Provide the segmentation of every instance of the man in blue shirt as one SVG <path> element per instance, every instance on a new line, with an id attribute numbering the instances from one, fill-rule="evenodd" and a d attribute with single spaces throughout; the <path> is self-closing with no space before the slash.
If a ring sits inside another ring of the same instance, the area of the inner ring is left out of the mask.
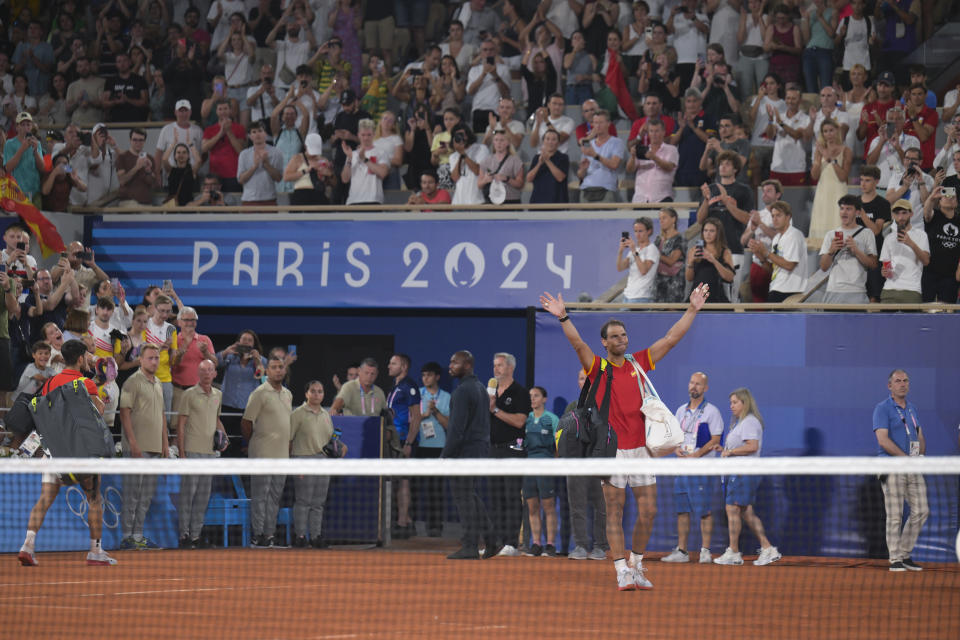
<path id="1" fill-rule="evenodd" d="M 881 478 L 886 510 L 886 537 L 889 554 L 890 572 L 921 571 L 922 567 L 912 560 L 911 553 L 929 513 L 925 480 L 921 474 L 890 474 Z M 890 396 L 876 406 L 873 415 L 873 427 L 879 446 L 879 456 L 919 456 L 925 454 L 925 440 L 918 420 L 916 407 L 906 399 L 909 389 L 909 376 L 901 369 L 896 369 L 887 377 Z M 902 516 L 904 500 L 909 505 L 910 513 L 904 525 Z"/>
<path id="2" fill-rule="evenodd" d="M 403 446 L 403 457 L 410 457 L 416 442 L 421 420 L 419 388 L 415 382 L 409 375 L 411 360 L 407 354 L 393 354 L 388 363 L 388 373 L 396 382 L 387 399 L 387 405 L 393 411 L 395 428 L 399 439 Z M 393 536 L 402 539 L 408 538 L 415 533 L 415 526 L 409 515 L 410 497 L 410 478 L 399 478 L 397 484 L 397 521 Z"/>
<path id="3" fill-rule="evenodd" d="M 446 442 L 446 432 L 450 411 L 450 394 L 439 387 L 442 369 L 438 362 L 428 362 L 421 367 L 421 378 L 423 385 L 419 390 L 421 399 L 420 406 L 421 417 L 417 445 L 414 451 L 414 458 L 439 458 Z M 418 493 L 423 501 L 428 537 L 439 537 L 442 532 L 444 497 L 444 479 L 440 477 L 425 477 L 419 479 L 418 484 L 421 488 Z"/>
<path id="4" fill-rule="evenodd" d="M 5 170 L 14 177 L 20 189 L 28 199 L 33 200 L 35 205 L 39 206 L 40 185 L 40 176 L 44 164 L 42 152 L 38 138 L 33 134 L 33 120 L 31 114 L 25 111 L 16 115 L 16 127 L 17 135 L 7 141 L 3 151 L 3 158 Z"/>
<path id="5" fill-rule="evenodd" d="M 619 202 L 619 192 L 618 177 L 620 167 L 626 157 L 626 146 L 622 140 L 609 134 L 611 119 L 609 112 L 601 109 L 594 114 L 591 134 L 580 141 L 582 148 L 582 156 L 577 174 L 580 181 L 581 202 Z"/>

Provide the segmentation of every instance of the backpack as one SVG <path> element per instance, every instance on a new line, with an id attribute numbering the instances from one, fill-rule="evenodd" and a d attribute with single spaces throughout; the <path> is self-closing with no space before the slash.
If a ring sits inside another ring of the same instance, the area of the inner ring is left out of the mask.
<path id="1" fill-rule="evenodd" d="M 842 67 L 845 52 L 846 38 L 844 38 L 839 44 L 835 43 L 833 50 L 833 59 L 835 67 Z M 871 17 L 865 14 L 864 19 L 866 24 L 867 40 L 868 55 L 870 55 L 870 39 L 872 35 L 872 22 Z M 842 25 L 849 31 L 850 20 L 852 16 L 846 16 L 838 26 L 838 32 Z"/>
<path id="2" fill-rule="evenodd" d="M 81 377 L 57 387 L 45 395 L 34 397 L 30 402 L 30 410 L 37 432 L 41 437 L 44 448 L 54 457 L 112 457 L 114 453 L 114 440 L 103 418 L 91 400 L 84 382 L 86 378 Z"/>
<path id="3" fill-rule="evenodd" d="M 617 449 L 617 434 L 608 422 L 610 400 L 612 393 L 613 367 L 608 366 L 607 360 L 601 359 L 600 366 L 601 370 L 593 384 L 585 384 L 578 399 L 577 408 L 566 414 L 559 420 L 557 447 L 559 457 L 578 458 L 603 457 L 615 457 Z M 606 379 L 606 391 L 601 406 L 597 407 L 596 397 L 600 384 Z"/>

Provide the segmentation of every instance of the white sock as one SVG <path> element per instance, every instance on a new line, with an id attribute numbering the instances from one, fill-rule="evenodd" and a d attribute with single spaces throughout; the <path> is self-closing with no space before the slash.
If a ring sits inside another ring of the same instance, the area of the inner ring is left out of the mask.
<path id="1" fill-rule="evenodd" d="M 25 540 L 23 544 L 23 549 L 32 552 L 34 549 L 36 534 L 38 532 L 31 530 L 27 530 Z"/>
<path id="2" fill-rule="evenodd" d="M 630 556 L 630 565 L 636 568 L 641 566 L 643 555 L 641 554 L 637 554 L 631 551 Z"/>
<path id="3" fill-rule="evenodd" d="M 90 553 L 102 553 L 101 539 L 90 539 Z"/>
<path id="4" fill-rule="evenodd" d="M 133 534 L 133 539 L 138 542 L 143 541 L 144 537 L 142 533 L 138 533 L 140 534 Z"/>
<path id="5" fill-rule="evenodd" d="M 627 564 L 625 558 L 621 558 L 614 561 L 616 571 L 618 572 L 628 569 Z"/>

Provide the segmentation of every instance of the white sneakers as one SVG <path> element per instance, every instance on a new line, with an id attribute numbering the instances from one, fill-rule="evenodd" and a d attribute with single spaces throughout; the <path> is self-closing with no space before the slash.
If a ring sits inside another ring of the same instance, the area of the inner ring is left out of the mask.
<path id="1" fill-rule="evenodd" d="M 511 545 L 505 545 L 497 555 L 500 556 L 512 557 L 521 555 L 517 548 Z"/>
<path id="2" fill-rule="evenodd" d="M 661 558 L 661 562 L 674 563 L 686 563 L 690 561 L 689 554 L 687 551 L 679 549 L 679 547 L 675 547 L 667 556 Z"/>
<path id="3" fill-rule="evenodd" d="M 712 560 L 714 563 L 722 565 L 743 565 L 743 560 L 741 552 L 734 552 L 731 548 L 727 547 L 724 553 L 720 556 Z"/>
<path id="4" fill-rule="evenodd" d="M 710 550 L 706 548 L 701 548 L 699 556 L 699 563 L 704 563 L 708 564 L 713 562 Z"/>
<path id="5" fill-rule="evenodd" d="M 621 591 L 636 590 L 649 590 L 653 588 L 652 583 L 644 576 L 645 570 L 640 563 L 636 568 L 627 567 L 617 572 L 618 589 Z"/>
<path id="6" fill-rule="evenodd" d="M 758 558 L 754 561 L 754 565 L 761 566 L 768 565 L 782 558 L 782 555 L 775 546 L 772 546 L 762 549 Z"/>
<path id="7" fill-rule="evenodd" d="M 88 552 L 86 559 L 86 565 L 115 565 L 119 562 L 104 551 L 97 552 Z"/>

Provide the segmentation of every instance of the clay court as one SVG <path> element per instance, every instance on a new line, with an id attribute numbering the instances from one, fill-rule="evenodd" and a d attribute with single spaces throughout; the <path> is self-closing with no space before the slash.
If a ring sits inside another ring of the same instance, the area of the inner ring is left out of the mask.
<path id="1" fill-rule="evenodd" d="M 139 551 L 114 553 L 120 564 L 114 567 L 86 567 L 83 552 L 40 553 L 38 568 L 19 567 L 14 555 L 5 555 L 0 570 L 0 603 L 6 613 L 0 638 L 201 638 L 321 640 L 380 638 L 601 638 L 876 639 L 897 638 L 942 640 L 960 638 L 960 568 L 955 564 L 928 564 L 922 573 L 889 573 L 884 562 L 786 557 L 773 566 L 664 565 L 651 558 L 646 564 L 654 591 L 616 592 L 611 563 L 547 558 L 497 558 L 487 561 L 449 561 L 438 551 L 231 549 L 204 551 Z"/>

